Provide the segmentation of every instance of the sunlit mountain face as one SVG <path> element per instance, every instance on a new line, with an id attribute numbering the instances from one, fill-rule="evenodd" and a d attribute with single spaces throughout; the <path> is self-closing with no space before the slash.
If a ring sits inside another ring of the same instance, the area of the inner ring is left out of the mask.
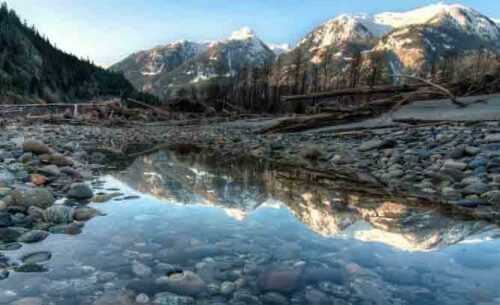
<path id="1" fill-rule="evenodd" d="M 267 209 L 283 209 L 292 215 L 309 230 L 322 237 L 382 243 L 401 250 L 410 251 L 426 251 L 433 250 L 457 243 L 490 238 L 497 234 L 497 228 L 484 222 L 468 221 L 447 213 L 436 207 L 410 202 L 402 198 L 395 198 L 381 192 L 354 186 L 341 181 L 328 181 L 314 182 L 297 179 L 294 172 L 250 161 L 242 161 L 235 163 L 222 162 L 202 154 L 195 154 L 187 156 L 178 156 L 165 152 L 160 152 L 155 154 L 138 158 L 127 170 L 114 175 L 119 180 L 139 192 L 151 195 L 168 204 L 208 206 L 223 210 L 229 217 L 242 221 L 254 213 Z"/>

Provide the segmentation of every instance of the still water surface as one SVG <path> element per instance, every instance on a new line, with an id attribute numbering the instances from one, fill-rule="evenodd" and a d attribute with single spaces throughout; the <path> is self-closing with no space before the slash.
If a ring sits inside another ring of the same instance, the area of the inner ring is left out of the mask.
<path id="1" fill-rule="evenodd" d="M 400 200 L 369 192 L 339 182 L 307 183 L 291 179 L 292 173 L 269 168 L 265 165 L 246 162 L 233 163 L 213 160 L 203 155 L 177 156 L 164 152 L 136 159 L 127 170 L 101 177 L 93 183 L 97 192 L 109 193 L 118 190 L 124 195 L 107 202 L 91 204 L 106 214 L 87 222 L 81 235 L 73 236 L 51 234 L 45 241 L 3 253 L 15 259 L 37 251 L 51 251 L 52 257 L 47 263 L 48 273 L 12 273 L 7 280 L 0 281 L 0 304 L 7 304 L 26 297 L 34 297 L 43 304 L 90 304 L 101 305 L 142 303 L 148 304 L 381 304 L 500 304 L 500 230 L 486 223 L 465 220 L 445 213 L 434 207 L 406 205 Z"/>

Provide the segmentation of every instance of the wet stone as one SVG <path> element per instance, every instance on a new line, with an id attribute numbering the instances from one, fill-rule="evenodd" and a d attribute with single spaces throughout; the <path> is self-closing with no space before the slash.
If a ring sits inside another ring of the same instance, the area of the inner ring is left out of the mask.
<path id="1" fill-rule="evenodd" d="M 49 223 L 54 224 L 67 224 L 72 222 L 73 220 L 74 210 L 73 208 L 61 205 L 56 205 L 47 209 L 43 212 L 44 220 Z"/>
<path id="2" fill-rule="evenodd" d="M 49 228 L 49 232 L 55 234 L 60 234 L 77 235 L 81 233 L 84 225 L 83 223 L 71 223 L 69 224 L 63 224 L 52 226 Z"/>
<path id="3" fill-rule="evenodd" d="M 31 152 L 37 154 L 47 154 L 51 152 L 51 150 L 47 145 L 42 142 L 34 140 L 28 140 L 23 143 L 22 147 L 25 152 Z"/>
<path id="4" fill-rule="evenodd" d="M 31 188 L 33 189 L 20 190 L 12 191 L 11 195 L 16 205 L 19 205 L 28 208 L 31 206 L 35 206 L 44 209 L 52 206 L 55 201 L 55 199 L 53 195 L 48 189 L 44 188 Z"/>
<path id="5" fill-rule="evenodd" d="M 12 228 L 0 228 L 0 241 L 7 242 L 13 242 L 17 240 L 22 234 L 21 232 Z"/>
<path id="6" fill-rule="evenodd" d="M 39 230 L 34 230 L 26 233 L 20 236 L 17 240 L 17 241 L 25 243 L 35 243 L 43 240 L 47 238 L 49 234 L 48 232 Z"/>
<path id="7" fill-rule="evenodd" d="M 48 165 L 42 167 L 38 170 L 41 174 L 46 175 L 50 177 L 56 177 L 60 175 L 62 173 L 56 165 Z"/>
<path id="8" fill-rule="evenodd" d="M 49 270 L 44 266 L 39 264 L 31 263 L 27 263 L 29 264 L 24 264 L 20 266 L 14 268 L 15 271 L 21 273 L 36 273 L 45 272 Z"/>
<path id="9" fill-rule="evenodd" d="M 40 252 L 36 252 L 28 254 L 25 255 L 21 257 L 21 260 L 26 264 L 34 264 L 48 261 L 52 258 L 52 254 L 50 252 L 46 251 L 42 251 Z"/>
<path id="10" fill-rule="evenodd" d="M 236 287 L 236 285 L 232 282 L 223 282 L 221 285 L 220 290 L 221 294 L 226 295 L 230 295 L 235 291 Z"/>
<path id="11" fill-rule="evenodd" d="M 68 197 L 76 199 L 81 200 L 89 199 L 93 197 L 93 192 L 92 190 L 87 184 L 83 183 L 76 183 L 72 184 L 68 193 Z"/>
<path id="12" fill-rule="evenodd" d="M 0 212 L 0 228 L 3 227 L 7 227 L 13 225 L 13 223 L 11 215 L 7 213 L 4 213 Z"/>
<path id="13" fill-rule="evenodd" d="M 10 273 L 7 269 L 1 269 L 0 267 L 0 281 L 3 280 L 7 279 L 9 277 Z"/>
<path id="14" fill-rule="evenodd" d="M 75 208 L 73 218 L 78 221 L 85 221 L 89 220 L 94 217 L 98 215 L 99 213 L 96 209 L 89 207 L 80 207 L 76 209 Z"/>
<path id="15" fill-rule="evenodd" d="M 0 251 L 14 251 L 20 249 L 22 246 L 22 244 L 18 243 L 0 243 Z"/>

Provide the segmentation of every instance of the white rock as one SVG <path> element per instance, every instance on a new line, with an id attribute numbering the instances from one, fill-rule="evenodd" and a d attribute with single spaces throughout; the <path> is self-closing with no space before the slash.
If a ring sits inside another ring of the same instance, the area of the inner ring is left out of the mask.
<path id="1" fill-rule="evenodd" d="M 145 304 L 149 302 L 150 300 L 148 296 L 147 295 L 142 293 L 142 294 L 137 295 L 136 300 L 135 298 L 136 303 L 141 304 Z"/>
<path id="2" fill-rule="evenodd" d="M 132 265 L 132 271 L 136 276 L 141 277 L 147 277 L 151 275 L 152 273 L 152 272 L 151 268 L 137 261 L 134 261 Z"/>

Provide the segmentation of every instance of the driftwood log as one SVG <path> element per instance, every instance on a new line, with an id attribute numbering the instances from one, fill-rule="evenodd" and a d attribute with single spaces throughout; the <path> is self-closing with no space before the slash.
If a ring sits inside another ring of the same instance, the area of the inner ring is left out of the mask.
<path id="1" fill-rule="evenodd" d="M 367 95 L 382 94 L 398 94 L 408 92 L 413 92 L 418 90 L 430 86 L 416 85 L 387 85 L 383 86 L 364 87 L 341 89 L 327 92 L 301 95 L 285 96 L 281 97 L 283 101 L 314 100 L 329 98 L 347 96 Z"/>
<path id="2" fill-rule="evenodd" d="M 315 128 L 318 128 L 348 123 L 360 121 L 369 118 L 373 116 L 373 111 L 366 109 L 362 111 L 332 113 L 303 116 L 281 120 L 275 125 L 257 132 L 260 133 L 280 133 L 297 132 Z"/>

